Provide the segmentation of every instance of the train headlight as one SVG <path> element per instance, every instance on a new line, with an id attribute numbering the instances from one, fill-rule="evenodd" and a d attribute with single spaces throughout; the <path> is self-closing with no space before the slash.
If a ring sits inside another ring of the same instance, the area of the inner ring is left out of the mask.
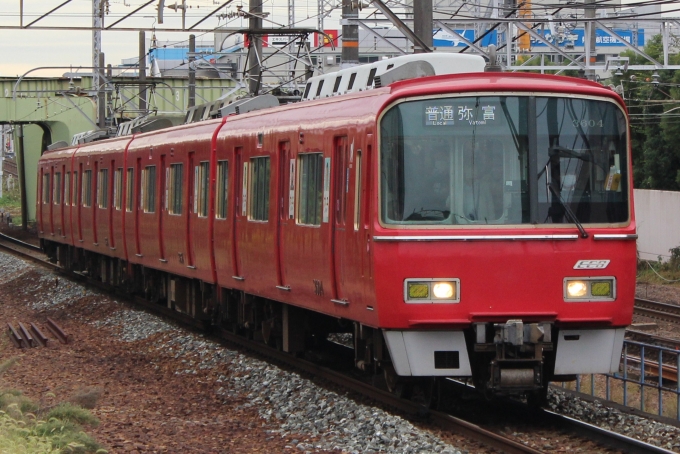
<path id="1" fill-rule="evenodd" d="M 460 280 L 453 278 L 415 278 L 404 280 L 404 301 L 407 303 L 456 303 L 460 301 L 459 290 Z"/>
<path id="2" fill-rule="evenodd" d="M 565 301 L 581 301 L 585 302 L 594 301 L 614 301 L 616 297 L 616 281 L 614 277 L 590 277 L 586 278 L 564 278 L 564 297 Z"/>
<path id="3" fill-rule="evenodd" d="M 567 281 L 567 296 L 570 298 L 580 298 L 586 296 L 588 289 L 587 285 L 585 281 Z"/>
<path id="4" fill-rule="evenodd" d="M 449 299 L 455 296 L 455 285 L 450 282 L 438 282 L 433 284 L 432 288 L 433 296 L 439 299 Z"/>

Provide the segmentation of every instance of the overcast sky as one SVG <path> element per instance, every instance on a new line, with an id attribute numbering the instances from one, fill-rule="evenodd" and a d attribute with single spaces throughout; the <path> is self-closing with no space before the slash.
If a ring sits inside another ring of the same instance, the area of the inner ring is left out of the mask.
<path id="1" fill-rule="evenodd" d="M 18 76 L 39 67 L 63 66 L 92 66 L 92 31 L 83 31 L 23 29 L 8 30 L 0 30 L 0 76 Z M 0 26 L 20 26 L 19 4 L 23 1 L 24 11 L 23 25 L 25 26 L 63 3 L 66 0 L 0 0 Z M 105 54 L 107 64 L 119 65 L 122 59 L 138 57 L 139 32 L 102 31 L 102 50 Z M 33 26 L 91 26 L 92 0 L 71 0 L 68 4 L 37 22 Z M 175 0 L 165 0 L 164 25 L 157 25 L 157 0 L 115 27 L 181 27 L 181 11 L 177 12 L 166 6 L 175 4 Z M 186 22 L 187 27 L 194 24 L 220 6 L 226 0 L 187 0 L 187 5 L 192 7 L 187 11 Z M 297 26 L 315 28 L 317 24 L 317 0 L 296 0 L 295 18 L 298 22 Z M 104 20 L 104 26 L 110 25 L 149 0 L 109 0 L 109 13 Z M 276 27 L 287 21 L 287 0 L 263 0 L 263 9 L 274 23 L 265 21 L 264 26 Z M 212 29 L 220 26 L 247 27 L 247 20 L 240 18 L 210 18 L 200 24 L 199 28 Z M 173 33 L 157 31 L 155 36 L 162 41 L 188 41 L 189 33 Z M 29 76 L 52 76 L 64 74 L 69 68 L 43 69 L 32 71 Z M 219 13 L 236 13 L 236 5 L 247 7 L 249 0 L 234 0 L 228 7 L 220 9 Z M 339 12 L 324 21 L 325 28 L 337 28 Z M 201 32 L 194 32 L 198 40 L 203 39 L 212 42 L 212 34 L 203 36 Z M 146 32 L 147 39 L 151 37 L 152 32 Z M 181 6 L 183 0 L 176 0 Z M 337 0 L 332 3 L 341 3 Z"/>

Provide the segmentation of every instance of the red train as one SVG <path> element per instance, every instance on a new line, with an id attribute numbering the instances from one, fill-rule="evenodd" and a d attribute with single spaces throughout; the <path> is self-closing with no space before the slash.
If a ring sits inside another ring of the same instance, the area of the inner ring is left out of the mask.
<path id="1" fill-rule="evenodd" d="M 534 399 L 544 396 L 548 381 L 572 379 L 576 374 L 618 371 L 624 331 L 632 319 L 636 261 L 629 129 L 626 108 L 618 95 L 596 83 L 567 77 L 480 72 L 468 74 L 440 75 L 397 81 L 390 85 L 46 152 L 39 162 L 38 226 L 45 251 L 67 269 L 82 271 L 195 317 L 243 330 L 289 352 L 302 352 L 309 343 L 337 332 L 352 333 L 358 368 L 385 375 L 389 388 L 398 392 L 413 384 L 432 383 L 432 377 L 471 377 L 477 387 L 495 394 L 524 394 Z"/>

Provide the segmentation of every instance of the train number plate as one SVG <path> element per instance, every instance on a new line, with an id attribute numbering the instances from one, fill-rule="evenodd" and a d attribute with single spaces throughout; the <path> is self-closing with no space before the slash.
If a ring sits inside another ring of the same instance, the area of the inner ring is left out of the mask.
<path id="1" fill-rule="evenodd" d="M 609 260 L 578 260 L 574 266 L 574 269 L 605 269 L 611 261 Z"/>

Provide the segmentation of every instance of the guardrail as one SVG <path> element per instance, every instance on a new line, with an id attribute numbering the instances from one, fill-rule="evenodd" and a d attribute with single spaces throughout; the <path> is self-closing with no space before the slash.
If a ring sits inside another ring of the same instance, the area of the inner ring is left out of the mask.
<path id="1" fill-rule="evenodd" d="M 673 417 L 680 421 L 680 350 L 625 339 L 623 350 L 620 372 L 613 374 L 594 374 L 577 376 L 576 384 L 562 383 L 562 387 L 622 404 L 629 407 L 638 408 L 643 412 L 656 414 L 660 416 Z"/>

